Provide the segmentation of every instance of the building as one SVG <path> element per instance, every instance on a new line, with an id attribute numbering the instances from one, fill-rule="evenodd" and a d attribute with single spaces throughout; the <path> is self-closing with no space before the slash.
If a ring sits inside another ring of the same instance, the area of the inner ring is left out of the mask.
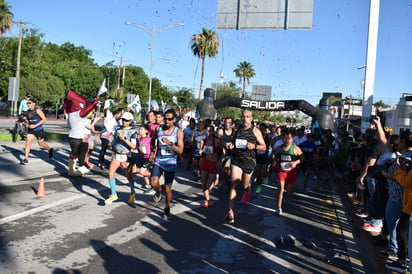
<path id="1" fill-rule="evenodd" d="M 408 93 L 403 93 L 398 103 L 395 108 L 390 110 L 384 111 L 382 119 L 383 121 L 383 125 L 387 127 L 391 127 L 394 134 L 398 134 L 403 131 L 412 131 L 412 94 Z"/>

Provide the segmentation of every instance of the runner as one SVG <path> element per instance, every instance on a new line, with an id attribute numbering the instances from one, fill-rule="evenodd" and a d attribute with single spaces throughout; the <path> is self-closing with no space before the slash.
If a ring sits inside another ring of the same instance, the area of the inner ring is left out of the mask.
<path id="1" fill-rule="evenodd" d="M 274 153 L 275 158 L 276 162 L 276 173 L 278 181 L 279 181 L 278 186 L 277 205 L 276 214 L 280 216 L 283 212 L 282 210 L 283 194 L 286 186 L 286 190 L 288 195 L 292 195 L 294 190 L 294 184 L 298 176 L 298 171 L 297 167 L 303 160 L 303 152 L 298 146 L 293 144 L 293 135 L 291 130 L 284 130 L 282 136 L 283 144 L 276 149 Z"/>
<path id="2" fill-rule="evenodd" d="M 161 199 L 163 189 L 166 195 L 165 200 L 164 217 L 169 220 L 170 216 L 170 206 L 172 199 L 172 186 L 175 175 L 177 164 L 177 156 L 183 152 L 183 134 L 182 130 L 175 126 L 176 114 L 173 110 L 170 109 L 165 112 L 164 119 L 164 124 L 159 126 L 154 133 L 151 144 L 150 162 L 153 162 L 154 164 L 151 174 L 150 183 L 153 188 L 156 192 L 153 199 L 157 204 Z M 159 179 L 161 175 L 164 175 L 164 187 L 160 186 Z"/>
<path id="3" fill-rule="evenodd" d="M 42 148 L 47 150 L 49 158 L 53 158 L 53 148 L 50 148 L 44 141 L 44 134 L 43 125 L 47 120 L 45 116 L 43 111 L 37 106 L 37 102 L 34 98 L 30 98 L 27 102 L 28 108 L 27 115 L 23 118 L 26 122 L 27 130 L 25 150 L 25 157 L 21 160 L 21 164 L 25 165 L 29 163 L 28 160 L 31 148 L 32 143 L 35 137 L 37 138 L 38 145 Z"/>
<path id="4" fill-rule="evenodd" d="M 234 212 L 233 212 L 236 196 L 236 187 L 242 183 L 245 192 L 242 198 L 242 203 L 247 203 L 250 199 L 250 180 L 256 165 L 255 150 L 266 150 L 266 145 L 260 130 L 252 125 L 253 119 L 252 112 L 249 110 L 243 110 L 241 118 L 242 123 L 235 133 L 234 140 L 235 145 L 232 153 L 231 172 L 232 183 L 229 195 L 229 210 L 225 217 L 228 223 L 234 223 Z"/>
<path id="5" fill-rule="evenodd" d="M 121 167 L 125 169 L 128 167 L 130 159 L 129 158 L 131 150 L 136 147 L 136 136 L 137 138 L 136 130 L 131 127 L 131 124 L 133 120 L 133 115 L 129 112 L 124 112 L 122 115 L 122 126 L 116 129 L 114 136 L 114 139 L 112 144 L 113 148 L 113 153 L 112 158 L 109 169 L 109 181 L 111 192 L 110 196 L 105 200 L 105 204 L 110 204 L 118 199 L 118 196 L 116 192 L 116 182 L 115 175 L 118 168 Z M 135 187 L 131 188 L 131 193 L 129 199 L 130 200 L 134 193 L 134 188 Z"/>

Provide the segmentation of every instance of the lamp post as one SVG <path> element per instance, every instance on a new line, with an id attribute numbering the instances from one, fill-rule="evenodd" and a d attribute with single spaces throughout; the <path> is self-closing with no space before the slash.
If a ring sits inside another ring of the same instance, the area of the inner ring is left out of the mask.
<path id="1" fill-rule="evenodd" d="M 154 62 L 153 58 L 154 50 L 154 42 L 156 34 L 157 34 L 163 31 L 174 27 L 182 26 L 185 24 L 168 24 L 157 28 L 154 26 L 150 28 L 143 24 L 136 23 L 130 22 L 125 22 L 126 25 L 130 25 L 140 29 L 146 32 L 151 35 L 151 40 L 152 38 L 151 45 L 150 63 L 149 76 L 149 94 L 148 107 L 148 111 L 150 111 L 151 96 L 152 90 L 152 69 Z"/>

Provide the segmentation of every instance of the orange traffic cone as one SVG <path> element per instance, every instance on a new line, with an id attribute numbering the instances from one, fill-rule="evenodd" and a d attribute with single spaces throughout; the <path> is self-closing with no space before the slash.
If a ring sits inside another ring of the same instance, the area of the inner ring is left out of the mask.
<path id="1" fill-rule="evenodd" d="M 36 196 L 39 197 L 44 197 L 46 196 L 44 183 L 44 179 L 45 178 L 41 177 L 40 182 L 38 187 Z"/>

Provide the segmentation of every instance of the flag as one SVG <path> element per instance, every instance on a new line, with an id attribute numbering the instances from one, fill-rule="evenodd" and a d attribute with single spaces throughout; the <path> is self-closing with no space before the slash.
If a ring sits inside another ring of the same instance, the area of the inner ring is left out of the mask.
<path id="1" fill-rule="evenodd" d="M 108 91 L 108 90 L 105 86 L 106 79 L 104 79 L 98 91 L 97 97 L 98 97 Z"/>
<path id="2" fill-rule="evenodd" d="M 127 106 L 132 110 L 132 111 L 136 113 L 140 113 L 141 110 L 141 106 L 140 99 L 139 95 L 136 95 L 135 98 L 132 103 Z"/>
<path id="3" fill-rule="evenodd" d="M 176 104 L 177 105 L 178 104 L 177 101 L 177 97 L 175 96 L 172 97 L 172 102 Z"/>
<path id="4" fill-rule="evenodd" d="M 162 111 L 165 112 L 166 104 L 162 99 L 161 102 Z"/>
<path id="5" fill-rule="evenodd" d="M 151 110 L 157 111 L 159 110 L 159 106 L 156 100 L 151 100 L 150 106 L 151 104 Z"/>

